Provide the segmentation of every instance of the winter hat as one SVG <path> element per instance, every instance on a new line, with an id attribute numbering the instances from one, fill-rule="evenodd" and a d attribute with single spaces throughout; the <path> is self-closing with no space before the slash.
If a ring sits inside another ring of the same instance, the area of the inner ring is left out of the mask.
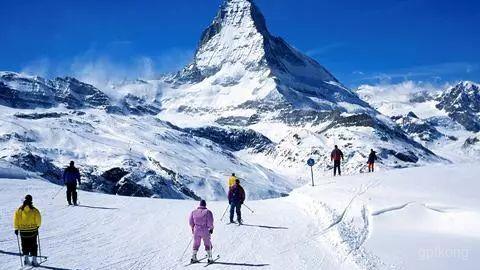
<path id="1" fill-rule="evenodd" d="M 29 194 L 25 196 L 25 200 L 24 200 L 23 204 L 20 209 L 23 211 L 27 205 L 30 209 L 34 209 L 33 208 L 32 204 L 33 206 L 32 200 L 33 202 L 33 197 Z"/>
<path id="2" fill-rule="evenodd" d="M 201 200 L 200 202 L 200 206 L 205 207 L 206 207 L 206 201 L 205 200 Z"/>

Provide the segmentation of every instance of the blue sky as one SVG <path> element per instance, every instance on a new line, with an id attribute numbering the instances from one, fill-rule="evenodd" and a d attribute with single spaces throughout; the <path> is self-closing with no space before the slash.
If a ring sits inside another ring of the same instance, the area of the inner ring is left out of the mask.
<path id="1" fill-rule="evenodd" d="M 363 83 L 394 82 L 405 80 L 426 81 L 437 83 L 460 80 L 480 81 L 480 4 L 473 0 L 370 0 L 363 1 L 289 0 L 256 0 L 264 14 L 271 32 L 286 39 L 290 44 L 316 59 L 347 85 L 353 87 Z M 20 71 L 48 76 L 66 75 L 87 76 L 93 73 L 100 78 L 150 77 L 161 72 L 169 72 L 180 68 L 191 59 L 202 30 L 210 23 L 216 13 L 221 0 L 207 0 L 163 1 L 155 0 L 129 1 L 51 0 L 33 1 L 3 1 L 0 11 L 0 70 Z"/>

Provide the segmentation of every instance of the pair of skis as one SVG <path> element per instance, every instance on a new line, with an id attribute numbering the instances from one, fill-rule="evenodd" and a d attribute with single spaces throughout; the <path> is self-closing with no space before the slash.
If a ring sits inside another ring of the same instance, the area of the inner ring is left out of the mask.
<path id="1" fill-rule="evenodd" d="M 195 262 L 190 262 L 190 263 L 185 265 L 185 267 L 187 267 L 191 265 L 202 263 L 206 258 L 207 260 L 207 256 L 204 257 L 200 259 Z M 205 266 L 203 267 L 206 267 L 212 264 L 213 264 L 220 259 L 220 255 L 216 255 L 218 256 L 210 262 L 207 262 Z"/>

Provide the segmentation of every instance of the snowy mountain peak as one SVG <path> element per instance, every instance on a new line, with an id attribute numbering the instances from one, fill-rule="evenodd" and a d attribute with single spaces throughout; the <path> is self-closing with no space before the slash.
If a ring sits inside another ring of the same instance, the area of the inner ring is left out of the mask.
<path id="1" fill-rule="evenodd" d="M 227 0 L 221 6 L 217 15 L 209 27 L 203 32 L 199 44 L 192 62 L 174 77 L 172 81 L 178 86 L 195 85 L 195 95 L 208 92 L 210 96 L 219 96 L 220 92 L 223 98 L 222 102 L 208 102 L 209 107 L 241 106 L 246 103 L 268 102 L 277 104 L 282 103 L 291 105 L 296 108 L 309 109 L 332 110 L 339 109 L 343 111 L 348 111 L 345 106 L 340 106 L 339 102 L 354 104 L 356 109 L 369 109 L 368 105 L 359 99 L 357 95 L 342 85 L 335 77 L 316 61 L 292 47 L 281 38 L 271 35 L 267 28 L 265 19 L 259 8 L 250 0 Z M 204 104 L 194 104 L 189 98 L 187 106 L 203 106 Z M 201 100 L 205 97 L 199 96 L 194 100 Z M 238 93 L 236 87 L 241 88 L 242 93 Z"/>
<path id="2" fill-rule="evenodd" d="M 218 72 L 225 66 L 230 67 L 239 64 L 243 65 L 249 70 L 258 70 L 264 68 L 272 69 L 284 73 L 289 73 L 293 75 L 302 76 L 309 74 L 322 81 L 337 81 L 331 74 L 315 61 L 297 51 L 280 38 L 272 36 L 267 28 L 265 18 L 257 6 L 251 0 L 227 0 L 223 4 L 210 26 L 203 32 L 193 63 L 186 68 L 183 75 L 191 79 L 201 80 Z M 308 72 L 299 72 L 298 68 L 306 68 Z"/>
<path id="3" fill-rule="evenodd" d="M 201 79 L 219 71 L 225 66 L 231 66 L 240 63 L 249 70 L 256 70 L 267 68 L 274 72 L 288 73 L 294 76 L 304 77 L 321 81 L 338 81 L 330 73 L 315 61 L 297 51 L 280 38 L 272 36 L 267 28 L 265 18 L 257 6 L 250 0 L 227 0 L 223 4 L 213 22 L 203 33 L 193 63 L 185 70 L 197 72 Z"/>
<path id="4" fill-rule="evenodd" d="M 264 17 L 253 3 L 247 0 L 227 0 L 222 5 L 215 18 L 209 27 L 205 29 L 200 39 L 193 63 L 184 70 L 183 77 L 200 81 L 209 76 L 221 70 L 225 66 L 232 65 L 239 63 L 250 68 L 258 68 L 265 58 L 264 42 L 269 36 Z"/>

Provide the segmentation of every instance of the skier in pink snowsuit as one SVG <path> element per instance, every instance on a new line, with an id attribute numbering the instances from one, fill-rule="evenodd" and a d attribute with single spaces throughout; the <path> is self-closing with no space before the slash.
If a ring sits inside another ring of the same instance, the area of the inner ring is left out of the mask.
<path id="1" fill-rule="evenodd" d="M 205 200 L 202 200 L 199 207 L 190 214 L 189 223 L 191 227 L 194 239 L 193 248 L 193 253 L 192 257 L 191 262 L 194 263 L 198 262 L 197 255 L 199 248 L 201 244 L 201 240 L 203 239 L 204 245 L 207 252 L 207 257 L 209 262 L 213 261 L 212 260 L 212 251 L 211 234 L 213 233 L 214 225 L 213 226 L 214 221 L 212 212 L 206 208 L 206 204 Z"/>

